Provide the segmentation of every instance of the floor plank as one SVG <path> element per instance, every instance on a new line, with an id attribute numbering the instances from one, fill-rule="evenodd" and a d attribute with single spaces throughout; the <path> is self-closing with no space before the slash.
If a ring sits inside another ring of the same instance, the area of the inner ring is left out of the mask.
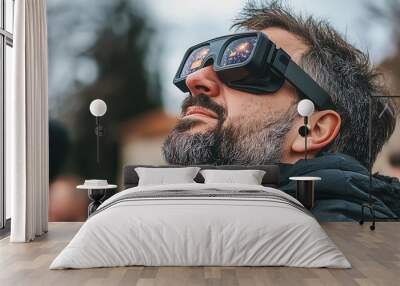
<path id="1" fill-rule="evenodd" d="M 8 238 L 0 240 L 0 285 L 4 286 L 29 285 L 86 285 L 125 285 L 148 286 L 174 286 L 187 285 L 210 286 L 220 285 L 235 286 L 296 285 L 315 286 L 319 285 L 380 286 L 399 285 L 398 276 L 400 272 L 400 222 L 379 222 L 375 231 L 370 231 L 368 225 L 360 226 L 356 223 L 323 223 L 323 227 L 330 237 L 344 253 L 352 264 L 353 269 L 315 269 L 280 267 L 128 267 L 76 270 L 65 270 L 49 271 L 48 267 L 57 254 L 62 250 L 81 226 L 81 223 L 49 223 L 49 233 L 31 243 L 10 243 Z"/>

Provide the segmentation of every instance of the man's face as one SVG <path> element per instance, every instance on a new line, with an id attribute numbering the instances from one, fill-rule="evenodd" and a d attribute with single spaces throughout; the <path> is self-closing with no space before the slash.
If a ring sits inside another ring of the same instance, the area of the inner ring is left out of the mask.
<path id="1" fill-rule="evenodd" d="M 290 144 L 297 132 L 298 126 L 301 124 L 296 111 L 297 94 L 295 88 L 286 82 L 277 92 L 263 95 L 255 95 L 230 88 L 221 81 L 210 65 L 189 75 L 186 79 L 186 84 L 190 91 L 190 95 L 185 99 L 182 105 L 182 113 L 178 124 L 165 141 L 163 148 L 165 159 L 171 164 L 264 164 L 269 162 L 284 161 L 290 150 Z M 283 48 L 297 64 L 307 50 L 307 46 L 292 34 L 279 28 L 269 28 L 262 31 L 278 46 Z"/>

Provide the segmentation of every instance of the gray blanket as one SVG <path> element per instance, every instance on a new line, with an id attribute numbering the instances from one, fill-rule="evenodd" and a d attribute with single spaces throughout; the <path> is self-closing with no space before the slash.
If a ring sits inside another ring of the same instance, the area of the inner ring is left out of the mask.
<path id="1" fill-rule="evenodd" d="M 133 192 L 120 196 L 116 199 L 110 198 L 97 209 L 91 216 L 91 217 L 105 210 L 122 202 L 133 201 L 156 200 L 162 199 L 166 200 L 170 199 L 179 200 L 203 199 L 207 200 L 214 199 L 237 199 L 239 200 L 244 199 L 248 200 L 254 199 L 258 200 L 271 201 L 292 206 L 301 211 L 307 214 L 311 214 L 304 206 L 297 202 L 280 195 L 266 191 L 255 190 L 229 191 L 223 191 L 210 188 L 211 189 L 195 190 L 174 190 L 152 191 L 141 191 Z"/>

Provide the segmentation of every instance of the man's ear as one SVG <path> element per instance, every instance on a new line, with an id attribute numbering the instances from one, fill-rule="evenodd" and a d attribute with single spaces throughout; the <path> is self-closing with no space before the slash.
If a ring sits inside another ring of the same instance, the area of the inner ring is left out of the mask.
<path id="1" fill-rule="evenodd" d="M 332 110 L 325 110 L 323 111 L 318 111 L 314 113 L 310 116 L 308 122 L 309 132 L 307 136 L 307 150 L 311 153 L 316 153 L 325 147 L 329 144 L 335 139 L 339 132 L 341 123 L 341 119 L 340 115 L 336 112 Z M 305 139 L 298 133 L 291 147 L 292 151 L 298 153 L 305 153 Z"/>

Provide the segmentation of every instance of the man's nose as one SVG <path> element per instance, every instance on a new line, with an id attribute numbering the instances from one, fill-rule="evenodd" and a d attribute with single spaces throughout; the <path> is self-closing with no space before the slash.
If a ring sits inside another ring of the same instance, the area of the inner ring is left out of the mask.
<path id="1" fill-rule="evenodd" d="M 219 79 L 217 75 L 211 66 L 207 66 L 187 76 L 186 80 L 186 84 L 189 90 L 192 95 L 204 94 L 208 96 L 213 97 L 218 96 L 222 82 Z"/>

